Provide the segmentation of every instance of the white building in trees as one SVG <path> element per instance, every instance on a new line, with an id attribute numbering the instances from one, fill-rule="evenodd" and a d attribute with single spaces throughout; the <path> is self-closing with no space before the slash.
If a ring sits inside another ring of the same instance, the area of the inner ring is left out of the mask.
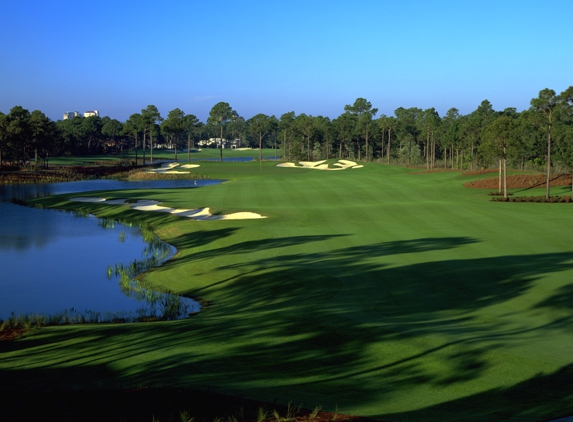
<path id="1" fill-rule="evenodd" d="M 67 120 L 80 115 L 78 111 L 70 112 L 68 111 L 63 114 L 63 120 Z"/>

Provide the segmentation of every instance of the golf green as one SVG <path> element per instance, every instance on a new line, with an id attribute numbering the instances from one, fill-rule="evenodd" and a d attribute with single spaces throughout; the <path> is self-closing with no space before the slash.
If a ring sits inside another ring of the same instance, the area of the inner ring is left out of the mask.
<path id="1" fill-rule="evenodd" d="M 45 205 L 88 211 L 101 216 L 149 222 L 160 237 L 180 250 L 174 259 L 144 276 L 150 282 L 212 303 L 194 318 L 173 322 L 114 325 L 80 325 L 43 328 L 10 343 L 0 345 L 0 386 L 18 389 L 63 389 L 124 388 L 139 386 L 190 386 L 278 403 L 294 403 L 387 420 L 419 421 L 546 420 L 573 413 L 573 245 L 568 227 L 573 215 L 572 204 L 506 203 L 490 202 L 486 191 L 466 188 L 463 183 L 478 177 L 449 172 L 428 173 L 371 163 L 362 168 L 337 171 L 279 168 L 272 162 L 234 163 L 207 162 L 190 171 L 227 181 L 221 185 L 198 188 L 92 193 L 87 196 L 152 199 L 174 208 L 210 207 L 212 213 L 257 212 L 269 218 L 256 220 L 196 221 L 160 213 L 134 211 L 125 206 L 67 202 L 72 195 L 36 200 Z"/>

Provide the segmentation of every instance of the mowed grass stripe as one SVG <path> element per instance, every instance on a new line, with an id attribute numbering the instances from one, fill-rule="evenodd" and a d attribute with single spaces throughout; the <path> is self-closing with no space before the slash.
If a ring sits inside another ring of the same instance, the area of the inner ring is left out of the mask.
<path id="1" fill-rule="evenodd" d="M 193 385 L 271 401 L 296 401 L 385 420 L 545 420 L 570 412 L 573 336 L 572 307 L 573 251 L 566 228 L 571 210 L 568 204 L 500 204 L 490 202 L 486 193 L 461 186 L 470 177 L 451 172 L 412 175 L 410 170 L 369 163 L 362 169 L 333 172 L 277 168 L 271 163 L 208 163 L 200 169 L 211 177 L 230 179 L 227 185 L 191 190 L 194 201 L 224 210 L 233 209 L 239 204 L 269 212 L 269 219 L 246 221 L 194 222 L 159 216 L 143 217 L 182 251 L 177 259 L 145 276 L 149 281 L 196 294 L 215 303 L 192 320 L 153 325 L 52 328 L 14 343 L 0 358 L 3 384 L 26 386 L 23 370 L 37 379 L 65 379 L 72 385 L 90 389 L 92 380 L 100 385 Z M 88 357 L 97 354 L 99 367 L 113 368 L 113 375 L 91 375 Z M 161 195 L 167 201 L 180 201 L 181 193 L 171 189 Z M 79 210 L 104 209 L 97 204 L 65 205 Z M 120 208 L 104 212 L 109 216 L 135 215 Z"/>

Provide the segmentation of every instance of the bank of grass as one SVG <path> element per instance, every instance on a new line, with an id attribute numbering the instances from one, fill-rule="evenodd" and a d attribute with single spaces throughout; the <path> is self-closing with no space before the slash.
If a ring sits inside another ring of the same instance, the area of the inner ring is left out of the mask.
<path id="1" fill-rule="evenodd" d="M 85 156 L 71 156 L 51 157 L 49 160 L 49 165 L 78 166 L 108 165 L 116 165 L 124 161 L 129 162 L 135 160 L 136 155 L 135 150 L 130 150 L 112 155 L 108 154 Z M 187 161 L 189 155 L 192 160 L 201 159 L 212 159 L 220 157 L 220 150 L 215 148 L 205 148 L 200 151 L 197 150 L 190 153 L 178 151 L 177 156 L 178 161 Z M 223 149 L 223 158 L 258 157 L 258 149 L 245 150 Z M 154 161 L 171 160 L 175 159 L 175 150 L 158 149 L 154 149 L 153 156 Z M 263 157 L 275 156 L 275 150 L 270 148 L 264 148 L 262 152 Z M 137 152 L 137 157 L 140 163 L 143 158 L 143 152 L 140 148 Z M 145 158 L 149 162 L 149 150 L 147 150 Z M 277 154 L 280 155 L 279 149 Z"/>
<path id="2" fill-rule="evenodd" d="M 93 193 L 88 195 L 159 200 L 175 208 L 210 207 L 213 212 L 253 211 L 269 216 L 265 220 L 194 221 L 160 213 L 147 213 L 95 203 L 69 203 L 64 196 L 38 200 L 42 205 L 89 211 L 105 217 L 146 220 L 163 239 L 179 248 L 175 259 L 147 274 L 146 281 L 192 296 L 208 300 L 213 304 L 192 319 L 154 324 L 49 327 L 0 346 L 0 384 L 3 389 L 57 391 L 130 388 L 139 385 L 194 388 L 274 403 L 299 403 L 310 409 L 320 405 L 326 410 L 387 420 L 422 421 L 544 420 L 573 413 L 573 323 L 571 314 L 573 301 L 573 248 L 568 230 L 572 210 L 565 204 L 492 203 L 486 191 L 462 186 L 476 176 L 450 172 L 412 174 L 412 170 L 367 163 L 363 169 L 335 171 L 278 168 L 271 162 L 257 163 L 201 163 L 201 174 L 229 180 L 221 185 L 196 188 Z"/>

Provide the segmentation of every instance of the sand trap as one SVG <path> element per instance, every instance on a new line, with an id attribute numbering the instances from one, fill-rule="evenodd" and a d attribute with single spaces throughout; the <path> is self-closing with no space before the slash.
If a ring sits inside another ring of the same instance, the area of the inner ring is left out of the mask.
<path id="1" fill-rule="evenodd" d="M 186 169 L 195 168 L 201 166 L 198 164 L 186 164 L 181 166 L 176 161 L 172 163 L 167 163 L 163 164 L 160 168 L 146 170 L 147 173 L 166 174 L 188 174 L 188 172 L 186 171 L 174 170 L 174 168 L 178 167 Z"/>
<path id="2" fill-rule="evenodd" d="M 359 165 L 355 162 L 347 160 L 340 160 L 332 165 L 335 166 L 330 168 L 328 164 L 324 164 L 327 160 L 311 162 L 313 161 L 300 161 L 298 165 L 290 162 L 277 164 L 277 167 L 303 168 L 321 170 L 326 170 L 330 171 L 343 170 L 350 168 L 363 168 L 363 165 Z"/>
<path id="3" fill-rule="evenodd" d="M 316 162 L 308 161 L 300 161 L 299 164 L 304 167 L 314 168 L 314 167 L 326 162 L 326 160 L 321 160 L 323 161 L 314 161 Z"/>
<path id="4" fill-rule="evenodd" d="M 150 169 L 146 170 L 147 173 L 166 174 L 187 174 L 187 171 L 172 170 L 180 165 L 179 164 L 178 162 L 172 162 L 170 163 L 166 163 L 162 164 L 160 168 Z M 180 167 L 184 168 L 188 167 L 182 166 Z M 194 166 L 199 166 L 197 165 L 191 165 Z"/>
<path id="5" fill-rule="evenodd" d="M 212 215 L 208 207 L 193 209 L 176 209 L 168 207 L 159 206 L 159 201 L 151 200 L 138 200 L 132 203 L 127 203 L 125 199 L 114 199 L 106 200 L 105 198 L 83 197 L 70 198 L 70 201 L 79 202 L 84 202 L 103 203 L 111 205 L 130 205 L 130 208 L 139 211 L 147 211 L 169 213 L 181 217 L 191 218 L 198 221 L 209 220 L 227 220 L 250 219 L 255 219 L 266 218 L 266 216 L 251 212 L 240 212 L 223 215 Z"/>

